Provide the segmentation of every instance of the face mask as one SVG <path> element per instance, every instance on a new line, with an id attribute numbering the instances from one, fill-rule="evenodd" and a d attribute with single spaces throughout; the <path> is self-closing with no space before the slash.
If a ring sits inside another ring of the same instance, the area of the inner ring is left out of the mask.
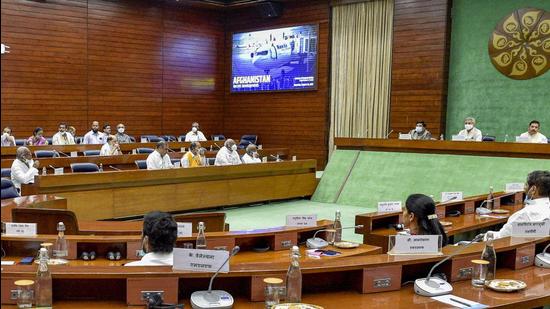
<path id="1" fill-rule="evenodd" d="M 231 150 L 234 151 L 238 150 L 237 149 L 237 144 L 236 146 L 235 144 L 231 146 Z"/>
<path id="2" fill-rule="evenodd" d="M 423 127 L 419 126 L 417 126 L 415 130 L 416 130 L 417 133 L 419 133 L 423 132 Z"/>
<path id="3" fill-rule="evenodd" d="M 195 133 L 198 131 L 197 127 L 192 127 L 192 132 Z"/>
<path id="4" fill-rule="evenodd" d="M 31 167 L 35 164 L 34 163 L 33 159 L 26 159 L 26 162 L 29 167 Z"/>
<path id="5" fill-rule="evenodd" d="M 465 129 L 468 130 L 468 131 L 473 129 L 473 125 L 469 124 L 465 124 Z"/>
<path id="6" fill-rule="evenodd" d="M 125 129 L 123 128 L 118 128 L 118 132 L 122 134 L 123 132 L 124 134 Z"/>

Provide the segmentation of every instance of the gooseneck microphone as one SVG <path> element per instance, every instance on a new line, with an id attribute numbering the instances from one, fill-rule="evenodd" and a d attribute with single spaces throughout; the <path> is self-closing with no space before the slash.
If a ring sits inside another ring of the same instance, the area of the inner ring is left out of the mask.
<path id="1" fill-rule="evenodd" d="M 394 130 L 392 130 L 383 138 L 388 139 L 391 134 L 391 132 L 392 134 Z"/>
<path id="2" fill-rule="evenodd" d="M 355 228 L 356 229 L 361 229 L 365 226 L 361 225 L 358 225 L 354 226 L 337 228 L 337 229 L 332 228 L 317 230 L 314 234 L 312 238 L 307 239 L 306 244 L 308 248 L 313 249 L 320 249 L 328 246 L 329 244 L 325 239 L 319 238 L 316 237 L 319 232 L 328 231 L 332 231 Z"/>
<path id="3" fill-rule="evenodd" d="M 218 150 L 222 148 L 223 147 L 221 147 L 216 143 L 213 144 L 218 148 Z"/>
<path id="4" fill-rule="evenodd" d="M 69 155 L 61 151 L 55 150 L 53 151 L 59 155 L 60 154 L 61 154 L 66 157 L 71 157 Z"/>
<path id="5" fill-rule="evenodd" d="M 122 170 L 111 165 L 107 166 L 112 169 L 117 171 L 121 171 Z"/>

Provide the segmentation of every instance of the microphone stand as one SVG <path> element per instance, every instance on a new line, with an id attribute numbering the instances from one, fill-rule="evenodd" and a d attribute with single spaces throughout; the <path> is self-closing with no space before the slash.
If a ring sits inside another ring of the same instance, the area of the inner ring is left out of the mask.
<path id="1" fill-rule="evenodd" d="M 112 169 L 117 171 L 121 171 L 122 170 L 111 165 L 107 166 Z"/>

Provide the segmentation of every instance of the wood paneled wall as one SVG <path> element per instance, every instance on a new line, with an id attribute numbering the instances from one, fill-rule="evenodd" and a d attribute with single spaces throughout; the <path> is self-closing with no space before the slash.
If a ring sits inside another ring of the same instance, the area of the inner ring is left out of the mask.
<path id="1" fill-rule="evenodd" d="M 424 120 L 433 136 L 437 137 L 445 131 L 449 49 L 450 39 L 450 0 L 395 0 L 394 23 L 392 59 L 392 81 L 390 127 L 394 132 L 391 136 L 397 136 L 398 132 L 407 132 L 413 128 L 416 121 Z"/>
<path id="2" fill-rule="evenodd" d="M 202 10 L 194 8 L 177 9 L 166 5 L 153 5 L 151 1 L 127 0 L 116 1 L 84 0 L 50 0 L 46 1 L 2 0 L 2 43 L 11 46 L 10 54 L 2 55 L 2 126 L 11 126 L 17 138 L 28 137 L 36 126 L 42 126 L 49 137 L 56 131 L 59 122 L 65 121 L 77 128 L 77 135 L 83 135 L 89 128 L 91 121 L 107 122 L 114 126 L 119 122 L 125 122 L 128 134 L 182 134 L 188 131 L 193 121 L 199 121 L 204 132 L 210 134 L 223 131 L 224 69 L 224 12 Z"/>
<path id="3" fill-rule="evenodd" d="M 323 168 L 326 163 L 327 157 L 329 103 L 328 99 L 329 89 L 329 26 L 330 12 L 329 1 L 289 1 L 284 4 L 283 15 L 276 19 L 262 19 L 255 8 L 240 9 L 228 12 L 226 38 L 226 93 L 224 109 L 224 132 L 230 136 L 240 136 L 244 134 L 258 134 L 260 138 L 259 143 L 275 147 L 289 147 L 291 153 L 296 155 L 300 158 L 312 158 L 317 160 L 319 168 Z M 318 68 L 318 91 L 244 94 L 243 93 L 231 94 L 229 90 L 231 71 L 231 40 L 233 32 L 300 24 L 306 23 L 319 23 Z"/>

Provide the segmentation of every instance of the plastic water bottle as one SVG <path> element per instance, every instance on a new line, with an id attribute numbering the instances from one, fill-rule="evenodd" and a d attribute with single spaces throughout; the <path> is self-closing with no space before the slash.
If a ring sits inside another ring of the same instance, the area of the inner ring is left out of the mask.
<path id="1" fill-rule="evenodd" d="M 440 140 L 444 140 L 444 134 L 441 134 L 440 136 Z"/>
<path id="2" fill-rule="evenodd" d="M 205 249 L 207 248 L 206 243 L 205 230 L 205 226 L 204 222 L 199 222 L 198 227 L 198 235 L 196 241 L 196 249 Z"/>
<path id="3" fill-rule="evenodd" d="M 46 248 L 41 248 L 39 252 L 39 264 L 36 276 L 36 284 L 35 288 L 36 298 L 36 307 L 52 307 L 52 279 L 51 274 L 48 267 L 48 252 Z"/>
<path id="4" fill-rule="evenodd" d="M 299 261 L 300 254 L 299 249 L 296 245 L 291 248 L 291 262 L 287 273 L 286 280 L 286 285 L 287 295 L 286 302 L 291 303 L 300 303 L 302 295 L 302 276 Z"/>
<path id="5" fill-rule="evenodd" d="M 494 197 L 493 190 L 494 190 L 492 186 L 490 186 L 489 191 L 489 192 L 486 203 L 486 208 L 490 210 L 493 210 L 494 208 Z"/>
<path id="6" fill-rule="evenodd" d="M 487 266 L 487 272 L 485 280 L 487 282 L 492 280 L 495 279 L 496 269 L 496 254 L 495 250 L 493 246 L 493 234 L 489 231 L 486 236 L 486 245 L 482 253 L 481 258 L 482 259 L 489 262 Z"/>
<path id="7" fill-rule="evenodd" d="M 103 166 L 101 162 L 99 165 L 99 172 L 103 172 Z"/>
<path id="8" fill-rule="evenodd" d="M 505 143 L 508 142 L 509 137 L 507 133 L 504 138 L 504 141 Z"/>
<path id="9" fill-rule="evenodd" d="M 42 170 L 42 175 L 47 175 L 47 172 L 46 167 L 43 167 Z"/>
<path id="10" fill-rule="evenodd" d="M 333 229 L 335 230 L 334 235 L 334 242 L 340 242 L 342 239 L 342 229 L 341 218 L 341 214 L 340 210 L 337 210 L 335 214 L 335 219 L 333 225 Z"/>
<path id="11" fill-rule="evenodd" d="M 64 223 L 63 222 L 59 222 L 57 227 L 58 235 L 53 252 L 53 256 L 56 258 L 64 258 L 68 256 L 67 240 L 66 239 L 64 235 L 65 227 Z"/>

